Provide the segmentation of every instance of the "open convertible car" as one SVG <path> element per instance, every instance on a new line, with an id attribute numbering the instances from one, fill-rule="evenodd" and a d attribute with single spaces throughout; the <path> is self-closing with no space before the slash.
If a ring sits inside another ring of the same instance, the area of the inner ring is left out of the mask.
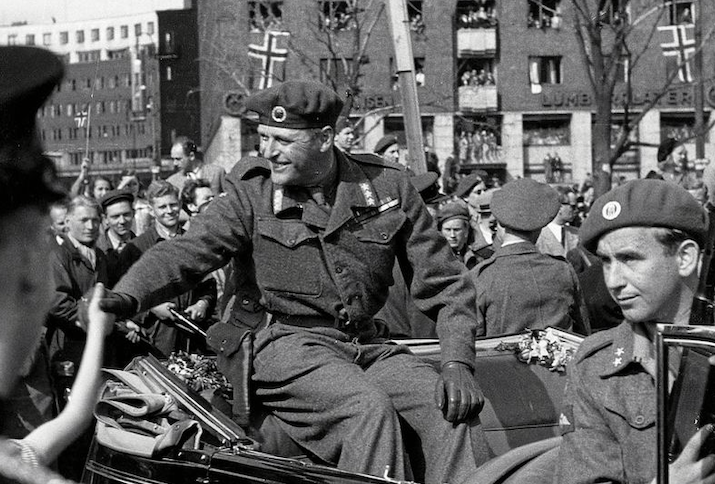
<path id="1" fill-rule="evenodd" d="M 382 478 L 339 470 L 309 455 L 280 430 L 270 415 L 253 404 L 250 419 L 232 413 L 230 389 L 220 384 L 221 378 L 209 369 L 211 359 L 206 357 L 187 357 L 188 362 L 181 360 L 160 361 L 151 356 L 136 358 L 124 371 L 110 371 L 96 414 L 98 422 L 82 482 L 95 484 L 114 483 L 323 483 L 395 483 L 387 470 Z M 538 482 L 550 482 L 559 440 L 558 422 L 569 359 L 578 347 L 581 337 L 554 329 L 490 338 L 476 341 L 477 361 L 475 373 L 487 400 L 480 419 L 495 457 L 479 469 L 473 483 L 509 483 L 534 482 L 534 469 L 540 469 Z M 671 393 L 660 391 L 659 411 L 661 466 L 660 483 L 667 482 L 667 462 L 677 457 L 683 442 L 701 426 L 715 420 L 715 404 L 706 397 L 712 395 L 715 378 L 709 358 L 715 359 L 715 327 L 664 327 L 659 335 L 659 368 L 667 364 L 667 355 L 676 350 L 683 353 L 679 375 Z M 439 343 L 433 340 L 399 341 L 409 346 L 415 354 L 439 367 Z M 410 438 L 407 434 L 404 440 L 409 449 Z"/>

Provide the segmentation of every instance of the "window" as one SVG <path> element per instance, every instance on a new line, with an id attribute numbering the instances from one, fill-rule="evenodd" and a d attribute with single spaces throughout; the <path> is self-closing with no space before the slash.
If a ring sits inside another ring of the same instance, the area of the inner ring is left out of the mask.
<path id="1" fill-rule="evenodd" d="M 407 13 L 410 26 L 410 30 L 418 35 L 423 35 L 425 32 L 425 27 L 423 11 L 423 1 L 419 0 L 407 0 Z"/>
<path id="2" fill-rule="evenodd" d="M 115 32 L 114 27 L 107 27 L 106 32 L 106 36 L 107 40 L 114 40 L 114 38 Z"/>
<path id="3" fill-rule="evenodd" d="M 261 1 L 248 1 L 249 17 L 249 24 L 251 31 L 258 32 L 268 30 L 280 30 L 282 23 L 282 15 L 283 1 L 268 1 L 265 0 Z"/>
<path id="4" fill-rule="evenodd" d="M 110 59 L 119 59 L 128 58 L 129 56 L 129 49 L 127 48 L 123 48 L 125 49 L 109 50 L 107 52 L 107 58 Z"/>
<path id="5" fill-rule="evenodd" d="M 100 33 L 98 28 L 96 28 L 91 30 L 91 41 L 95 42 L 100 40 Z"/>
<path id="6" fill-rule="evenodd" d="M 76 32 L 76 43 L 78 43 L 79 44 L 84 43 L 85 37 L 84 31 L 83 30 L 79 30 L 77 31 Z"/>
<path id="7" fill-rule="evenodd" d="M 467 58 L 461 59 L 458 65 L 458 79 L 460 86 L 473 86 L 496 85 L 495 73 L 494 58 Z"/>
<path id="8" fill-rule="evenodd" d="M 78 51 L 77 54 L 78 58 L 78 62 L 83 63 L 96 61 L 100 59 L 100 50 L 93 50 L 91 51 Z"/>
<path id="9" fill-rule="evenodd" d="M 562 80 L 561 65 L 561 57 L 555 56 L 545 56 L 541 57 L 529 57 L 529 79 L 532 86 L 532 93 L 534 90 L 533 86 L 539 86 L 543 84 L 561 84 Z"/>
<path id="10" fill-rule="evenodd" d="M 629 0 L 606 0 L 601 11 L 599 13 L 601 23 L 617 26 L 624 22 L 628 23 L 630 5 L 629 4 Z"/>
<path id="11" fill-rule="evenodd" d="M 69 35 L 67 31 L 63 31 L 65 32 L 60 32 L 60 44 L 64 45 L 69 43 Z"/>
<path id="12" fill-rule="evenodd" d="M 121 38 L 128 38 L 128 26 L 126 25 L 124 25 L 120 27 L 120 32 Z"/>
<path id="13" fill-rule="evenodd" d="M 134 28 L 135 36 L 138 37 L 142 35 L 142 24 L 140 23 L 138 23 L 134 25 Z"/>
<path id="14" fill-rule="evenodd" d="M 426 79 L 425 78 L 425 74 L 424 70 L 425 60 L 424 58 L 414 58 L 415 82 L 417 87 L 424 87 Z"/>
<path id="15" fill-rule="evenodd" d="M 473 0 L 458 0 L 456 10 L 457 28 L 490 28 L 497 26 L 496 0 L 483 0 L 478 4 Z"/>
<path id="16" fill-rule="evenodd" d="M 566 116 L 559 116 L 552 118 L 546 118 L 542 117 L 531 119 L 525 118 L 523 122 L 523 144 L 526 146 L 549 146 L 570 145 L 570 117 Z"/>
<path id="17" fill-rule="evenodd" d="M 694 4 L 693 0 L 675 0 L 666 3 L 667 9 L 667 14 L 669 19 L 670 25 L 687 24 L 693 24 L 695 15 Z"/>
<path id="18" fill-rule="evenodd" d="M 35 44 L 35 35 L 33 34 L 27 34 L 25 38 L 25 45 L 32 46 L 36 45 Z"/>
<path id="19" fill-rule="evenodd" d="M 44 46 L 48 46 L 51 45 L 51 41 L 52 35 L 51 33 L 44 33 L 43 36 L 43 44 Z"/>
<path id="20" fill-rule="evenodd" d="M 553 28 L 557 29 L 561 27 L 562 20 L 560 4 L 560 0 L 528 0 L 529 4 L 528 20 L 528 27 L 533 28 Z"/>
<path id="21" fill-rule="evenodd" d="M 355 17 L 355 13 L 351 2 L 344 0 L 322 0 L 320 3 L 320 25 L 321 29 L 330 30 L 350 30 L 356 28 Z"/>
<path id="22" fill-rule="evenodd" d="M 71 103 L 66 105 L 66 116 L 71 117 L 73 114 L 73 106 Z"/>
<path id="23" fill-rule="evenodd" d="M 149 35 L 153 35 L 155 31 L 155 29 L 154 22 L 148 22 L 147 25 L 147 34 Z"/>
<path id="24" fill-rule="evenodd" d="M 628 56 L 622 56 L 618 61 L 618 70 L 616 76 L 616 82 L 620 82 L 623 83 L 628 82 L 629 77 L 630 61 Z"/>
<path id="25" fill-rule="evenodd" d="M 692 140 L 696 138 L 695 125 L 695 118 L 694 114 L 686 113 L 661 113 L 660 123 L 661 135 L 661 142 L 669 138 L 673 138 L 677 140 Z M 705 132 L 705 142 L 708 143 L 708 131 Z M 708 118 L 706 113 L 705 123 L 707 124 Z"/>
<path id="26" fill-rule="evenodd" d="M 12 34 L 8 35 L 8 45 L 16 45 L 17 43 L 17 34 Z"/>
<path id="27" fill-rule="evenodd" d="M 165 80 L 168 81 L 172 81 L 173 79 L 173 74 L 172 67 L 170 66 L 166 66 L 165 75 Z"/>
<path id="28" fill-rule="evenodd" d="M 161 50 L 163 54 L 171 54 L 175 53 L 174 35 L 174 31 L 165 31 L 163 36 L 161 40 Z"/>
<path id="29" fill-rule="evenodd" d="M 345 69 L 346 63 L 349 67 L 351 65 L 352 59 L 345 59 L 344 63 L 342 59 L 326 59 L 324 58 L 320 60 L 320 74 L 321 82 L 335 85 L 340 93 L 340 88 L 348 85 L 349 75 Z"/>

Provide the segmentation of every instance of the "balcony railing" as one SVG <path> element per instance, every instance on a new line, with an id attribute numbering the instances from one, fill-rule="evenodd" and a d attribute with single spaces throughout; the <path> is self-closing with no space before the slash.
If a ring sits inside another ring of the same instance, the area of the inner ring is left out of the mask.
<path id="1" fill-rule="evenodd" d="M 494 85 L 485 85 L 483 86 L 461 86 L 458 88 L 459 104 L 460 111 L 490 111 L 497 110 L 498 104 L 497 87 Z"/>
<path id="2" fill-rule="evenodd" d="M 495 55 L 497 44 L 496 28 L 462 28 L 457 31 L 457 45 L 459 57 L 465 57 L 479 55 Z"/>

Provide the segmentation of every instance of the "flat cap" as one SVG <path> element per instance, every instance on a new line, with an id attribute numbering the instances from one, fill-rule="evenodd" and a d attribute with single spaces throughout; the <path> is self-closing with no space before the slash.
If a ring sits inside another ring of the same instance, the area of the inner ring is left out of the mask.
<path id="1" fill-rule="evenodd" d="M 0 213 L 5 213 L 25 205 L 44 206 L 65 196 L 65 192 L 58 181 L 53 162 L 42 155 L 42 147 L 37 135 L 35 123 L 37 109 L 44 104 L 62 78 L 64 67 L 59 57 L 45 49 L 23 46 L 0 47 Z"/>
<path id="2" fill-rule="evenodd" d="M 471 173 L 465 177 L 461 178 L 453 195 L 453 196 L 457 197 L 462 198 L 468 195 L 475 186 L 480 183 L 485 181 L 488 175 L 486 171 L 482 170 L 476 170 Z"/>
<path id="3" fill-rule="evenodd" d="M 454 219 L 461 219 L 467 221 L 470 219 L 469 212 L 465 204 L 460 201 L 446 203 L 439 211 L 437 215 L 437 223 L 438 227 L 440 229 L 444 222 Z"/>
<path id="4" fill-rule="evenodd" d="M 554 219 L 560 208 L 559 194 L 552 187 L 529 178 L 523 178 L 506 183 L 500 190 L 494 193 L 491 203 L 492 212 L 494 216 L 502 226 L 521 231 L 533 231 L 541 229 Z"/>
<path id="5" fill-rule="evenodd" d="M 385 135 L 377 142 L 374 148 L 374 153 L 380 155 L 389 147 L 399 142 L 395 135 Z"/>
<path id="6" fill-rule="evenodd" d="M 690 235 L 702 246 L 707 234 L 708 224 L 708 217 L 706 212 L 689 192 L 676 184 L 656 179 L 641 179 L 631 181 L 604 194 L 595 201 L 579 232 L 580 240 L 588 250 L 595 253 L 600 237 L 611 231 L 621 228 L 636 226 L 678 229 Z"/>
<path id="7" fill-rule="evenodd" d="M 134 197 L 132 193 L 127 190 L 122 189 L 120 190 L 114 190 L 110 191 L 103 196 L 100 201 L 100 204 L 103 210 L 112 205 L 119 202 L 125 201 L 131 204 L 134 202 Z"/>
<path id="8" fill-rule="evenodd" d="M 313 81 L 289 81 L 261 91 L 249 97 L 246 101 L 246 110 L 256 112 L 259 117 L 259 123 L 264 125 L 284 128 L 299 129 L 321 128 L 325 126 L 334 127 L 343 105 L 342 101 L 335 92 L 323 84 Z"/>

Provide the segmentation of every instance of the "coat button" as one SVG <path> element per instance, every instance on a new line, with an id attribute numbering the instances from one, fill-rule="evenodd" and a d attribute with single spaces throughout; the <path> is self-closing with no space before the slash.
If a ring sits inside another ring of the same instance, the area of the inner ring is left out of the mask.
<path id="1" fill-rule="evenodd" d="M 289 239 L 288 242 L 288 244 L 292 246 L 295 245 L 295 239 Z"/>
<path id="2" fill-rule="evenodd" d="M 387 240 L 388 238 L 388 234 L 384 232 L 383 232 L 380 234 L 383 240 Z"/>
<path id="3" fill-rule="evenodd" d="M 637 415 L 634 420 L 634 423 L 637 425 L 642 425 L 645 421 L 645 417 L 641 415 Z"/>
<path id="4" fill-rule="evenodd" d="M 343 272 L 343 268 L 341 267 L 337 267 L 336 266 L 335 271 L 337 274 L 341 274 Z"/>
<path id="5" fill-rule="evenodd" d="M 249 305 L 250 301 L 247 299 L 243 299 L 242 302 L 243 305 L 245 306 Z"/>

